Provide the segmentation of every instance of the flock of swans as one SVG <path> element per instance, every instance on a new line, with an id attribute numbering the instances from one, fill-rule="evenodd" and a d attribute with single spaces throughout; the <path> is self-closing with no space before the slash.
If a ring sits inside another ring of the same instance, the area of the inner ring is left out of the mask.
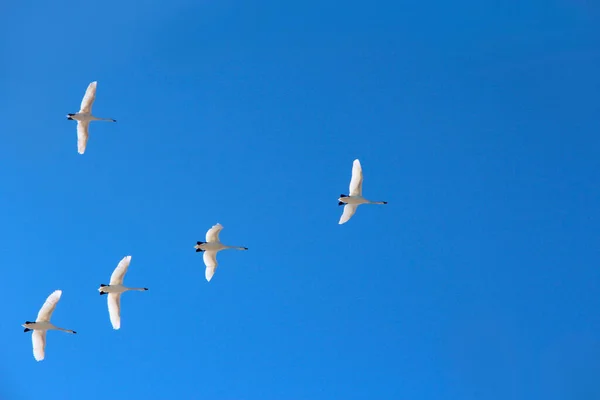
<path id="1" fill-rule="evenodd" d="M 35 322 L 27 321 L 23 324 L 24 332 L 32 331 L 33 354 L 36 361 L 40 361 L 45 358 L 46 334 L 47 330 L 58 330 L 76 335 L 76 331 L 59 327 L 50 322 L 53 313 L 62 294 L 62 290 L 55 290 L 46 300 L 39 311 Z M 131 261 L 131 256 L 127 255 L 122 259 L 114 270 L 110 278 L 109 285 L 101 284 L 98 290 L 100 295 L 107 295 L 107 301 L 110 321 L 114 330 L 120 329 L 121 321 L 120 313 L 121 307 L 120 301 L 122 293 L 129 291 L 147 291 L 149 288 L 141 288 L 127 287 L 123 285 L 124 278 Z M 116 122 L 116 119 L 96 117 L 92 115 L 92 108 L 96 95 L 97 82 L 95 81 L 89 84 L 81 103 L 80 110 L 76 113 L 67 113 L 67 119 L 77 121 L 77 146 L 79 154 L 84 154 L 86 149 L 89 135 L 89 126 L 91 121 L 105 121 Z M 356 212 L 359 205 L 366 204 L 387 204 L 387 201 L 372 201 L 362 197 L 362 188 L 363 176 L 361 162 L 357 159 L 353 161 L 352 172 L 348 195 L 341 194 L 337 203 L 344 206 L 342 215 L 338 223 L 343 224 L 349 221 Z M 220 240 L 219 235 L 223 227 L 219 222 L 206 232 L 206 242 L 198 241 L 194 247 L 197 252 L 203 252 L 203 259 L 205 266 L 205 279 L 210 282 L 218 265 L 216 257 L 218 252 L 226 249 L 249 250 L 245 247 L 224 245 Z"/>

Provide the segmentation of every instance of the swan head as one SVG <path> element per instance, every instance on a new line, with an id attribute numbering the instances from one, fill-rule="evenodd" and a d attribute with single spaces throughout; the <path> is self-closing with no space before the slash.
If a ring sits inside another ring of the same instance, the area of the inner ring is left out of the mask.
<path id="1" fill-rule="evenodd" d="M 75 114 L 70 113 L 68 114 L 67 114 L 66 118 L 69 120 L 73 120 L 73 118 L 72 118 Z"/>

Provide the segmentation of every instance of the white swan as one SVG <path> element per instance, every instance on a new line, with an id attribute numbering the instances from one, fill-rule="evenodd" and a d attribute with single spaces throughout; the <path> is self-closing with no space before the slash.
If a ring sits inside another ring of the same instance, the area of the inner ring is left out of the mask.
<path id="1" fill-rule="evenodd" d="M 216 258 L 217 252 L 225 249 L 248 250 L 248 247 L 240 247 L 223 245 L 219 239 L 219 234 L 223 227 L 219 222 L 207 231 L 206 236 L 206 242 L 198 241 L 194 247 L 197 252 L 204 252 L 203 259 L 206 266 L 205 273 L 206 280 L 210 281 L 214 274 L 218 264 Z"/>
<path id="2" fill-rule="evenodd" d="M 147 291 L 149 288 L 130 288 L 122 285 L 123 281 L 131 260 L 131 256 L 125 256 L 119 263 L 113 272 L 110 279 L 110 284 L 108 285 L 101 284 L 99 289 L 100 295 L 108 293 L 108 307 L 110 319 L 113 329 L 117 330 L 120 329 L 120 298 L 122 293 L 128 291 Z"/>
<path id="3" fill-rule="evenodd" d="M 387 201 L 371 201 L 362 197 L 362 185 L 363 177 L 361 164 L 357 158 L 353 163 L 352 176 L 349 188 L 349 196 L 341 193 L 338 205 L 345 205 L 343 213 L 339 221 L 339 224 L 344 224 L 354 215 L 359 205 L 364 204 L 387 204 Z"/>
<path id="4" fill-rule="evenodd" d="M 92 121 L 99 121 L 97 120 L 116 122 L 116 120 L 108 118 L 100 118 L 96 117 L 91 114 L 96 92 L 97 81 L 95 81 L 90 83 L 82 100 L 79 112 L 74 114 L 70 113 L 67 115 L 67 119 L 77 121 L 78 147 L 78 154 L 84 154 L 89 136 L 89 123 Z"/>
<path id="5" fill-rule="evenodd" d="M 74 334 L 77 332 L 74 331 L 58 327 L 49 322 L 51 317 L 62 294 L 62 290 L 55 290 L 47 299 L 39 311 L 35 322 L 26 321 L 22 326 L 25 328 L 23 332 L 27 332 L 33 330 L 32 336 L 33 354 L 36 361 L 42 361 L 45 357 L 46 335 L 47 330 L 58 330 Z"/>

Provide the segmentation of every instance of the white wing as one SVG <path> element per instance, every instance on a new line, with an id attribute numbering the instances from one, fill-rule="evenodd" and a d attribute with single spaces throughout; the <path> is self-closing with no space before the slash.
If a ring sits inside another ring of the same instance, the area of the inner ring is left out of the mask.
<path id="1" fill-rule="evenodd" d="M 33 354 L 36 361 L 40 361 L 44 359 L 45 355 L 46 337 L 46 331 L 34 330 L 32 334 Z"/>
<path id="2" fill-rule="evenodd" d="M 120 303 L 121 293 L 108 293 L 108 305 L 110 320 L 114 330 L 118 330 L 120 327 Z"/>
<path id="3" fill-rule="evenodd" d="M 344 210 L 342 215 L 339 221 L 339 224 L 343 224 L 347 222 L 355 213 L 358 206 L 353 204 L 347 204 L 344 206 Z"/>
<path id="4" fill-rule="evenodd" d="M 352 176 L 349 188 L 349 196 L 362 196 L 362 185 L 363 177 L 361 165 L 358 159 L 353 161 Z"/>
<path id="5" fill-rule="evenodd" d="M 89 133 L 88 134 L 89 129 L 89 125 L 90 121 L 78 121 L 77 124 L 78 147 L 78 153 L 80 154 L 84 154 L 86 147 L 88 139 Z"/>
<path id="6" fill-rule="evenodd" d="M 219 242 L 219 234 L 223 227 L 220 223 L 218 223 L 212 227 L 207 231 L 206 236 L 206 241 L 209 242 Z"/>
<path id="7" fill-rule="evenodd" d="M 79 113 L 91 113 L 93 103 L 95 99 L 97 82 L 95 81 L 89 84 L 85 94 L 82 100 Z"/>
<path id="8" fill-rule="evenodd" d="M 119 263 L 113 272 L 110 279 L 110 285 L 122 284 L 125 275 L 130 264 L 131 256 L 125 256 Z"/>
<path id="9" fill-rule="evenodd" d="M 60 298 L 62 294 L 62 290 L 55 290 L 47 299 L 39 311 L 37 317 L 36 322 L 40 322 L 45 321 L 49 322 L 52 314 L 53 313 Z"/>
<path id="10" fill-rule="evenodd" d="M 207 281 L 211 280 L 214 274 L 218 264 L 216 258 L 217 251 L 205 251 L 203 254 L 203 259 L 206 266 L 205 275 Z"/>

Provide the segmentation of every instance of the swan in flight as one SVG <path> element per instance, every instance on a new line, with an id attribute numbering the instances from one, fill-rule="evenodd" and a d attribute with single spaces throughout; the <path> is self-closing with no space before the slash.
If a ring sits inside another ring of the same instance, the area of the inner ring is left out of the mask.
<path id="1" fill-rule="evenodd" d="M 45 357 L 46 335 L 47 330 L 58 330 L 74 334 L 77 332 L 74 331 L 58 327 L 49 322 L 51 317 L 62 294 L 62 290 L 55 290 L 46 300 L 42 307 L 39 311 L 35 322 L 26 321 L 22 326 L 25 328 L 23 332 L 33 331 L 32 336 L 33 354 L 36 361 L 42 361 Z"/>
<path id="2" fill-rule="evenodd" d="M 219 234 L 223 227 L 219 222 L 207 231 L 206 236 L 206 242 L 198 241 L 194 247 L 197 252 L 204 252 L 203 259 L 206 266 L 205 275 L 207 281 L 211 280 L 214 274 L 218 264 L 216 258 L 217 252 L 225 249 L 248 250 L 247 247 L 228 246 L 221 243 L 219 239 Z"/>
<path id="3" fill-rule="evenodd" d="M 110 279 L 110 284 L 108 285 L 101 284 L 99 289 L 100 295 L 108 294 L 108 307 L 110 319 L 113 329 L 117 330 L 120 329 L 120 298 L 122 293 L 128 291 L 147 291 L 149 288 L 130 288 L 122 285 L 123 281 L 131 260 L 131 256 L 125 256 L 119 263 L 113 272 Z"/>
<path id="4" fill-rule="evenodd" d="M 108 118 L 99 118 L 92 115 L 92 107 L 95 99 L 97 82 L 95 81 L 90 83 L 82 100 L 79 112 L 74 114 L 70 113 L 66 116 L 68 120 L 77 120 L 78 150 L 78 154 L 84 154 L 88 139 L 89 125 L 91 121 L 107 121 L 116 122 L 116 120 Z"/>
<path id="5" fill-rule="evenodd" d="M 344 210 L 338 224 L 344 224 L 354 215 L 359 205 L 364 204 L 387 204 L 387 201 L 371 201 L 362 197 L 362 185 L 363 177 L 361 164 L 358 159 L 355 159 L 353 164 L 351 181 L 349 187 L 349 196 L 341 193 L 338 205 L 344 205 Z"/>

